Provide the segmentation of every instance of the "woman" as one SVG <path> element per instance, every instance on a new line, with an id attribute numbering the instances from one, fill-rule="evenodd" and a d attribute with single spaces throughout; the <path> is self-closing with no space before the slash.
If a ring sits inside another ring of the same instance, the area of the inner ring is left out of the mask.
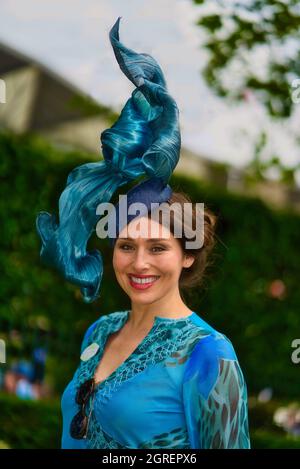
<path id="1" fill-rule="evenodd" d="M 95 226 L 100 202 L 108 202 L 117 187 L 144 174 L 147 178 L 129 190 L 125 200 L 126 220 L 120 216 L 121 202 L 116 205 L 114 229 L 109 229 L 108 236 L 113 247 L 113 265 L 117 281 L 131 300 L 131 309 L 102 315 L 86 331 L 81 346 L 80 363 L 62 397 L 63 431 L 61 448 L 249 448 L 247 389 L 233 346 L 228 338 L 208 324 L 186 305 L 180 293 L 183 287 L 200 285 L 214 242 L 215 216 L 207 209 L 201 212 L 185 194 L 173 192 L 167 183 L 179 159 L 180 137 L 177 105 L 167 91 L 165 79 L 157 62 L 147 54 L 137 54 L 120 43 L 118 34 L 119 18 L 110 32 L 110 39 L 121 70 L 137 86 L 116 123 L 101 134 L 104 162 L 83 165 L 72 171 L 67 180 L 67 186 L 60 199 L 60 224 L 56 223 L 50 214 L 42 211 L 37 220 L 37 228 L 42 240 L 41 256 L 43 260 L 59 269 L 69 281 L 80 285 L 85 301 L 93 301 L 97 296 L 102 276 L 102 261 L 99 251 L 86 252 L 87 241 Z M 202 215 L 203 243 L 192 248 L 187 244 L 196 239 L 195 224 Z M 185 212 L 185 204 L 189 204 L 193 211 L 183 218 L 181 236 L 177 237 L 179 215 Z M 137 203 L 143 206 L 136 215 L 130 209 Z M 162 217 L 163 212 L 170 215 L 169 219 Z"/>

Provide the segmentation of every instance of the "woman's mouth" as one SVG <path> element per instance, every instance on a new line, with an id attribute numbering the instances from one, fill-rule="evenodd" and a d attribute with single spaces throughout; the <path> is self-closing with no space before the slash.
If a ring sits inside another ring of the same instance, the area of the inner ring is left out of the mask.
<path id="1" fill-rule="evenodd" d="M 133 276 L 134 275 L 129 275 L 129 279 L 130 285 L 134 288 L 138 290 L 143 290 L 149 288 L 158 280 L 159 276 L 151 276 L 142 278 Z"/>

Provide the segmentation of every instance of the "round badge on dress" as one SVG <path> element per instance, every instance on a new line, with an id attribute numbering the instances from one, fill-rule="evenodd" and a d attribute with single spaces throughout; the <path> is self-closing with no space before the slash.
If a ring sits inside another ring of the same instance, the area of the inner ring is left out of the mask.
<path id="1" fill-rule="evenodd" d="M 99 348 L 99 345 L 96 343 L 92 343 L 87 347 L 85 348 L 80 357 L 80 358 L 82 361 L 86 361 L 88 360 L 96 354 Z"/>

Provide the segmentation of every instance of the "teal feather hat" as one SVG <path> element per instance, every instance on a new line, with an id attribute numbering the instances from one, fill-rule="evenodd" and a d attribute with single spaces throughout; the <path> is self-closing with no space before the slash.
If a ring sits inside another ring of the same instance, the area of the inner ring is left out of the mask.
<path id="1" fill-rule="evenodd" d="M 112 126 L 101 133 L 101 146 L 104 159 L 98 162 L 87 163 L 74 168 L 67 177 L 66 186 L 59 199 L 59 221 L 53 215 L 45 211 L 39 212 L 36 219 L 36 228 L 42 242 L 40 257 L 45 264 L 56 268 L 67 281 L 79 286 L 85 302 L 90 303 L 98 297 L 103 273 L 103 265 L 101 253 L 97 250 L 87 251 L 87 243 L 101 217 L 95 213 L 99 203 L 108 202 L 119 187 L 144 176 L 146 184 L 152 180 L 159 180 L 163 185 L 167 184 L 179 159 L 181 143 L 178 106 L 167 90 L 166 81 L 159 65 L 153 57 L 145 53 L 138 53 L 124 46 L 119 39 L 120 16 L 110 30 L 109 37 L 114 53 L 121 70 L 136 87 L 123 108 L 118 119 Z"/>

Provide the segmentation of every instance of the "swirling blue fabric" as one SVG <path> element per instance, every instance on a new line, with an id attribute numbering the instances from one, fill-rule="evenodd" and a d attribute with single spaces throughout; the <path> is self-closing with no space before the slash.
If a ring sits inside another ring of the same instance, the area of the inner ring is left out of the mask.
<path id="1" fill-rule="evenodd" d="M 78 388 L 84 382 L 94 377 L 102 356 L 108 337 L 122 328 L 129 319 L 130 311 L 121 311 L 102 316 L 88 328 L 82 342 L 80 360 L 72 379 L 67 385 L 62 396 L 61 403 L 63 426 L 61 445 L 62 449 L 111 449 L 124 448 L 139 449 L 143 448 L 178 449 L 250 449 L 250 441 L 248 418 L 248 403 L 246 382 L 231 341 L 223 334 L 213 328 L 195 312 L 184 318 L 174 319 L 156 316 L 151 330 L 124 362 L 103 380 L 96 384 L 94 395 L 90 397 L 85 410 L 87 416 L 90 416 L 86 439 L 73 439 L 70 434 L 70 423 L 80 409 L 75 399 Z M 84 359 L 85 352 L 93 344 L 99 347 L 94 355 Z"/>
<path id="2" fill-rule="evenodd" d="M 179 159 L 181 143 L 178 108 L 174 100 L 168 92 L 164 75 L 159 65 L 153 57 L 145 53 L 138 53 L 124 46 L 119 39 L 119 17 L 110 31 L 109 35 L 115 56 L 122 71 L 136 87 L 121 112 L 119 117 L 112 127 L 103 131 L 100 138 L 104 160 L 81 165 L 73 169 L 67 179 L 66 186 L 59 199 L 59 219 L 46 211 L 39 212 L 36 221 L 36 228 L 42 242 L 40 256 L 44 263 L 55 268 L 70 282 L 79 286 L 85 302 L 92 302 L 98 297 L 103 273 L 103 263 L 101 253 L 97 250 L 87 252 L 87 243 L 101 217 L 95 213 L 98 205 L 109 201 L 118 188 L 142 176 L 147 179 L 158 178 L 166 185 Z"/>

